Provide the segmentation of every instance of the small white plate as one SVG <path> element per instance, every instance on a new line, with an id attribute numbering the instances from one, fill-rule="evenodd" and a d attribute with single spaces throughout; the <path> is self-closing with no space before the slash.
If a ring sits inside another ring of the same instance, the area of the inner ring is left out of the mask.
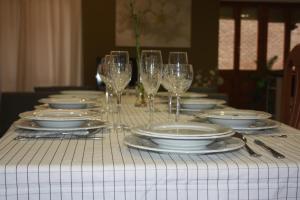
<path id="1" fill-rule="evenodd" d="M 93 109 L 98 110 L 102 110 L 102 105 L 97 103 L 94 104 L 93 102 L 92 104 L 88 104 L 86 108 L 82 108 L 85 110 L 95 110 Z M 48 104 L 40 104 L 42 105 L 37 105 L 33 107 L 38 110 L 45 109 L 51 109 Z"/>
<path id="2" fill-rule="evenodd" d="M 81 126 L 86 120 L 90 120 L 95 119 L 95 112 L 78 110 L 60 110 L 46 109 L 44 110 L 40 110 L 24 112 L 19 115 L 21 118 L 35 121 L 39 126 L 51 128 L 72 128 Z"/>
<path id="3" fill-rule="evenodd" d="M 258 120 L 246 127 L 234 127 L 232 128 L 238 131 L 254 131 L 265 130 L 278 128 L 280 126 L 280 122 L 275 121 L 270 119 L 261 119 L 263 120 Z"/>
<path id="4" fill-rule="evenodd" d="M 62 99 L 64 99 L 77 98 L 89 100 L 94 100 L 92 101 L 99 100 L 101 97 L 98 95 L 84 95 L 68 94 L 56 94 L 48 96 L 51 98 Z"/>
<path id="5" fill-rule="evenodd" d="M 200 113 L 196 114 L 196 116 L 202 118 L 206 118 L 211 122 L 217 124 L 219 124 L 231 127 L 249 127 L 249 125 L 254 124 L 255 121 L 262 119 L 267 119 L 271 117 L 271 114 L 265 112 L 252 110 L 228 109 L 215 109 L 213 110 L 209 110 L 203 111 Z"/>
<path id="6" fill-rule="evenodd" d="M 65 90 L 60 92 L 63 94 L 67 94 L 76 95 L 103 95 L 104 93 L 105 92 L 90 90 Z"/>
<path id="7" fill-rule="evenodd" d="M 235 134 L 233 133 L 235 132 L 230 132 L 230 133 L 218 136 L 206 137 L 204 137 L 196 139 L 167 139 L 155 137 L 149 137 L 151 140 L 163 147 L 174 148 L 174 147 L 179 148 L 201 148 L 199 147 L 203 148 L 216 140 L 222 138 L 222 139 L 230 137 Z"/>
<path id="8" fill-rule="evenodd" d="M 172 148 L 176 147 L 177 148 L 204 148 L 208 145 L 215 141 L 215 139 L 210 139 L 192 140 L 188 140 L 180 139 L 176 140 L 170 139 L 152 138 L 148 138 L 151 140 L 156 143 L 160 146 L 163 147 Z"/>
<path id="9" fill-rule="evenodd" d="M 169 139 L 183 139 L 187 140 L 204 139 L 215 139 L 221 137 L 227 136 L 234 133 L 231 128 L 220 126 L 220 125 L 204 123 L 187 122 L 185 123 L 163 123 L 154 125 L 150 128 L 143 126 L 141 126 L 131 129 L 132 133 L 143 136 L 154 138 Z"/>
<path id="10" fill-rule="evenodd" d="M 21 119 L 22 120 L 17 121 L 15 125 L 18 128 L 29 130 L 42 131 L 74 131 L 89 130 L 102 128 L 107 126 L 108 125 L 104 122 L 99 120 L 88 120 L 84 122 L 81 126 L 72 128 L 55 128 L 44 127 L 40 126 L 36 123 L 34 121 Z"/>
<path id="11" fill-rule="evenodd" d="M 184 148 L 179 147 L 169 148 L 165 146 L 166 147 L 161 147 L 161 146 L 146 138 L 138 137 L 134 135 L 129 135 L 124 138 L 124 142 L 127 146 L 138 149 L 165 153 L 172 153 L 193 154 L 205 154 L 218 153 L 231 151 L 239 149 L 243 147 L 244 146 L 244 142 L 240 139 L 232 137 L 227 138 L 219 141 L 217 141 L 205 147 L 189 148 L 184 147 Z"/>
<path id="12" fill-rule="evenodd" d="M 48 104 L 51 108 L 60 109 L 80 109 L 87 108 L 88 104 L 92 104 L 95 103 L 95 102 L 87 100 L 83 98 L 45 98 L 41 99 L 37 102 L 44 103 Z"/>
<path id="13" fill-rule="evenodd" d="M 195 109 L 202 110 L 211 109 L 219 105 L 225 104 L 226 102 L 227 101 L 216 99 L 200 98 L 202 99 L 182 99 L 180 103 L 180 106 L 184 109 Z"/>
<path id="14" fill-rule="evenodd" d="M 181 98 L 200 98 L 207 97 L 208 95 L 203 93 L 189 92 L 185 92 L 187 93 L 183 93 L 181 96 Z M 169 96 L 169 92 L 159 92 L 157 95 L 157 96 L 162 97 L 167 97 Z"/>
<path id="15" fill-rule="evenodd" d="M 184 114 L 188 114 L 193 115 L 197 113 L 201 112 L 205 110 L 208 110 L 206 109 L 194 109 L 180 108 L 180 112 Z M 213 109 L 234 109 L 230 107 L 225 105 L 218 105 Z M 172 111 L 175 112 L 176 112 L 176 107 L 172 107 Z"/>

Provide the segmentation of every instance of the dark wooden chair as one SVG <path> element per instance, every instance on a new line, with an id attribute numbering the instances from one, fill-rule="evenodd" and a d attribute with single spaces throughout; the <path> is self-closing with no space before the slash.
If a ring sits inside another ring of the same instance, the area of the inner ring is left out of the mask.
<path id="1" fill-rule="evenodd" d="M 281 117 L 281 121 L 289 125 L 298 129 L 300 129 L 300 44 L 297 44 L 291 51 L 288 56 L 284 70 L 284 74 L 282 92 Z"/>
<path id="2" fill-rule="evenodd" d="M 31 110 L 33 110 L 35 105 L 37 105 L 39 99 L 44 98 L 53 93 L 43 92 L 38 92 L 40 93 L 34 92 L 2 92 L 0 95 L 1 102 L 0 103 L 0 137 L 4 134 L 14 121 L 15 121 L 19 118 L 18 115 L 19 113 Z"/>

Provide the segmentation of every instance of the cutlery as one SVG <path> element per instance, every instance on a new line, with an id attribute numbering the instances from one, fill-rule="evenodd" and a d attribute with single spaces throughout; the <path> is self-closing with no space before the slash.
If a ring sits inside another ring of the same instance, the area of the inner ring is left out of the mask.
<path id="1" fill-rule="evenodd" d="M 234 136 L 235 137 L 239 138 L 243 140 L 245 144 L 245 147 L 247 151 L 250 155 L 251 156 L 255 157 L 259 157 L 262 155 L 260 154 L 259 154 L 254 151 L 248 146 L 247 142 L 247 138 L 240 133 L 235 133 Z"/>
<path id="2" fill-rule="evenodd" d="M 274 137 L 287 138 L 287 135 L 283 134 L 279 135 L 272 135 L 269 137 Z"/>
<path id="3" fill-rule="evenodd" d="M 65 136 L 67 135 L 54 135 L 50 136 L 28 136 L 30 137 L 24 136 L 17 136 L 13 139 L 16 140 L 24 140 L 41 139 L 62 139 L 60 140 L 65 139 L 87 139 L 96 140 L 103 139 L 103 136 L 85 136 L 71 135 Z"/>
<path id="4" fill-rule="evenodd" d="M 14 138 L 14 140 L 23 140 L 42 139 L 95 139 L 95 140 L 104 138 L 103 137 L 104 131 L 108 130 L 106 129 L 108 128 L 103 128 L 92 131 L 88 131 L 87 130 L 88 134 L 81 134 L 74 132 L 62 132 L 54 134 L 33 135 L 19 135 Z M 102 131 L 102 135 L 100 136 L 96 136 L 97 132 L 98 133 Z"/>
<path id="5" fill-rule="evenodd" d="M 256 144 L 264 148 L 270 152 L 271 152 L 272 155 L 276 158 L 281 159 L 286 157 L 282 154 L 276 151 L 270 147 L 266 145 L 266 144 L 259 140 L 255 139 L 254 142 Z"/>

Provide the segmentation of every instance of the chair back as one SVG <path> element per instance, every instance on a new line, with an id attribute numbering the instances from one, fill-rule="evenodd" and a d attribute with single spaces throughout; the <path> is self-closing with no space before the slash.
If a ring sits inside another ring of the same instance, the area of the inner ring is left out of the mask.
<path id="1" fill-rule="evenodd" d="M 284 70 L 284 74 L 282 92 L 281 117 L 281 121 L 289 125 L 298 129 L 300 129 L 300 44 L 298 44 L 292 49 L 287 58 Z"/>
<path id="2" fill-rule="evenodd" d="M 19 118 L 18 115 L 19 113 L 31 110 L 33 110 L 35 105 L 37 105 L 39 99 L 44 98 L 54 93 L 40 92 L 41 93 L 33 92 L 2 92 L 0 97 L 1 101 L 0 108 L 0 138 L 7 130 L 12 124 L 15 121 Z"/>

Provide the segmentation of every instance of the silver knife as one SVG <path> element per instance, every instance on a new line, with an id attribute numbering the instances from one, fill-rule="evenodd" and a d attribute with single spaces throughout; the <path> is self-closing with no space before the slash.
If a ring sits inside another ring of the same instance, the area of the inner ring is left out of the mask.
<path id="1" fill-rule="evenodd" d="M 280 153 L 268 146 L 266 144 L 259 140 L 255 139 L 254 142 L 256 144 L 264 148 L 270 152 L 271 152 L 274 157 L 280 159 L 285 158 L 285 157 L 284 155 Z"/>

